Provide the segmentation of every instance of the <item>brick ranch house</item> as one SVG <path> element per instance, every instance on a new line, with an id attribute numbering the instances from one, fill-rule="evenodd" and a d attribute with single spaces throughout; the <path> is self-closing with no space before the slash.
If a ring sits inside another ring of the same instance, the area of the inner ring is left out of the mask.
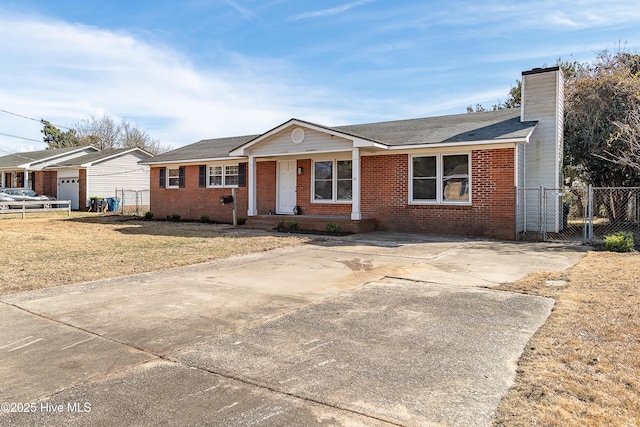
<path id="1" fill-rule="evenodd" d="M 379 230 L 467 235 L 514 239 L 523 226 L 517 222 L 518 210 L 536 218 L 538 206 L 517 206 L 516 188 L 544 186 L 557 189 L 561 182 L 563 131 L 563 75 L 558 67 L 523 71 L 522 107 L 486 112 L 333 127 L 292 119 L 262 134 L 205 140 L 160 155 L 142 162 L 151 166 L 150 207 L 157 219 L 177 213 L 184 219 L 197 219 L 203 214 L 216 221 L 232 222 L 232 208 L 219 202 L 235 188 L 237 215 L 246 219 L 249 226 L 261 227 L 272 226 L 279 222 L 296 221 L 300 227 L 324 230 L 328 222 L 338 223 L 343 231 Z M 557 216 L 548 229 L 558 228 L 561 221 Z M 561 215 L 561 206 L 557 200 L 551 204 Z"/>
<path id="2" fill-rule="evenodd" d="M 70 200 L 72 210 L 84 210 L 89 207 L 91 196 L 106 197 L 114 197 L 116 187 L 137 190 L 149 190 L 149 167 L 139 164 L 140 160 L 148 159 L 152 155 L 138 148 L 109 149 L 101 150 L 92 146 L 71 147 L 18 153 L 0 157 L 0 183 L 2 187 L 30 188 L 39 193 L 55 197 L 59 200 Z"/>

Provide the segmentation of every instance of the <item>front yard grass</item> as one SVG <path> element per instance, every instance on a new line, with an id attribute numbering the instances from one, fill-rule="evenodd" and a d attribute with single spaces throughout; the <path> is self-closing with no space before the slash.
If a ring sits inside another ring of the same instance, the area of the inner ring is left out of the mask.
<path id="1" fill-rule="evenodd" d="M 235 230 L 228 226 L 191 222 L 143 221 L 134 217 L 73 213 L 72 217 L 31 215 L 24 219 L 0 218 L 0 295 L 10 293 L 166 269 L 238 255 L 301 244 L 310 240 L 304 237 L 263 233 L 251 233 Z"/>
<path id="2" fill-rule="evenodd" d="M 564 272 L 533 274 L 515 283 L 502 286 L 504 290 L 551 297 L 557 301 L 554 309 L 547 321 L 535 334 L 518 363 L 516 383 L 503 400 L 498 411 L 497 426 L 640 426 L 640 253 L 589 252 L 577 265 Z M 566 281 L 566 287 L 547 286 L 550 281 Z"/>

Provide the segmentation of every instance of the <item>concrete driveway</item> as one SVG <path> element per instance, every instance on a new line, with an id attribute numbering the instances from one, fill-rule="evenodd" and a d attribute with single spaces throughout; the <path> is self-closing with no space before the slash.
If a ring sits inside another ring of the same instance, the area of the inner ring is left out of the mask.
<path id="1" fill-rule="evenodd" d="M 585 251 L 579 246 L 501 242 L 386 233 L 370 233 L 171 270 L 0 297 L 0 402 L 4 402 L 0 424 L 21 425 L 424 425 L 491 425 L 495 408 L 515 377 L 515 366 L 524 346 L 551 311 L 553 300 L 492 290 L 493 285 L 517 279 L 533 271 L 565 269 L 578 261 Z"/>

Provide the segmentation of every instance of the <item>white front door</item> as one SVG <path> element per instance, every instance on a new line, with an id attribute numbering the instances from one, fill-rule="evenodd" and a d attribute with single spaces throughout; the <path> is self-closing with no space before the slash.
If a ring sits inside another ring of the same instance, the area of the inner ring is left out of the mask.
<path id="1" fill-rule="evenodd" d="M 296 172 L 297 162 L 293 160 L 291 161 L 282 161 L 278 162 L 277 200 L 276 212 L 279 214 L 293 214 L 293 210 L 296 204 Z"/>
<path id="2" fill-rule="evenodd" d="M 71 209 L 79 209 L 79 177 L 72 177 L 70 178 L 59 178 L 58 183 L 57 200 L 71 200 Z"/>

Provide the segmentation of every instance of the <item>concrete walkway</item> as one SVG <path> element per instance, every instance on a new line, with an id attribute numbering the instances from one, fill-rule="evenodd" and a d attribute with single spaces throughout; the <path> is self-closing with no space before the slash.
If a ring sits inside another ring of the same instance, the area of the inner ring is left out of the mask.
<path id="1" fill-rule="evenodd" d="M 2 409 L 0 424 L 19 425 L 367 425 L 490 425 L 497 405 L 515 377 L 515 364 L 527 342 L 551 311 L 553 300 L 492 290 L 496 284 L 517 279 L 533 271 L 565 269 L 578 261 L 585 251 L 579 246 L 501 242 L 386 233 L 370 233 L 166 271 L 0 297 L 0 401 L 16 404 Z"/>

